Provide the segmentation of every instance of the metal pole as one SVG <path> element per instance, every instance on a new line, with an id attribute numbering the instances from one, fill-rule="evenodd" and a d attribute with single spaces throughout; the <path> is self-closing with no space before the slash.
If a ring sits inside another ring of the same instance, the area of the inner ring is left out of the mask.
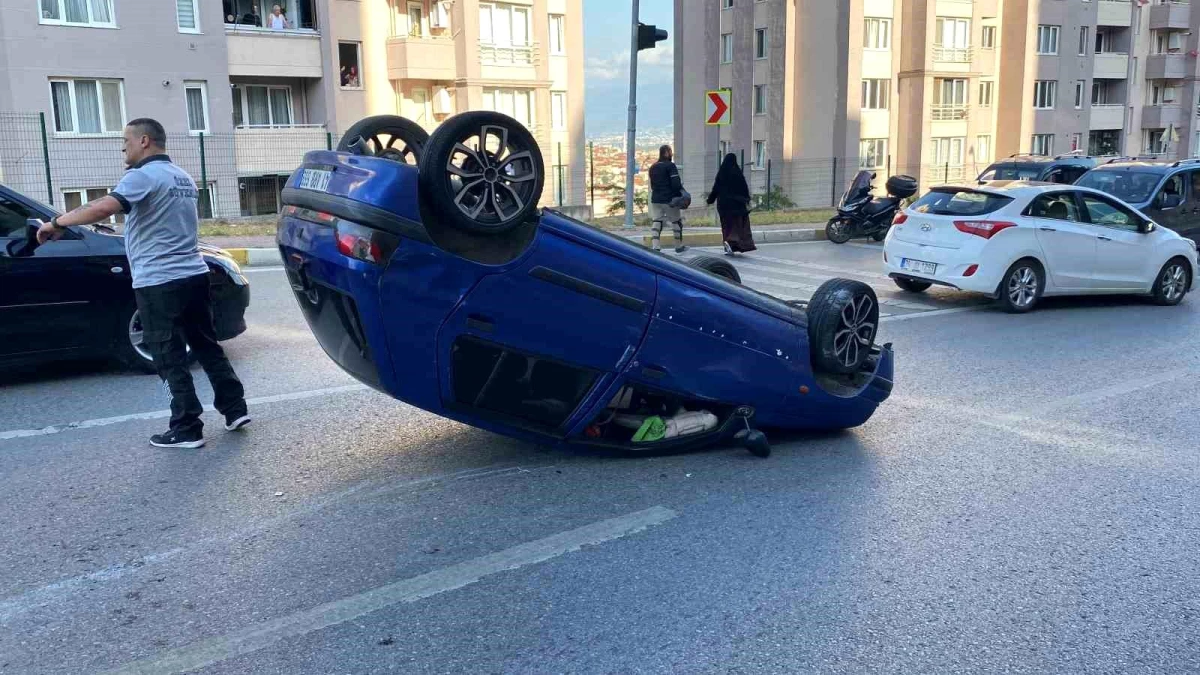
<path id="1" fill-rule="evenodd" d="M 563 204 L 563 199 L 564 167 L 562 163 L 562 145 L 561 142 L 557 144 L 557 160 L 558 164 L 557 168 L 558 180 L 558 204 L 561 208 Z"/>
<path id="2" fill-rule="evenodd" d="M 766 164 L 766 191 L 765 200 L 766 204 L 765 208 L 769 211 L 770 210 L 771 196 L 771 161 L 769 158 Z"/>
<path id="3" fill-rule="evenodd" d="M 639 7 L 639 0 L 632 0 L 631 32 L 630 77 L 628 116 L 627 145 L 627 167 L 625 205 L 625 219 L 624 228 L 631 229 L 634 225 L 634 183 L 636 120 L 636 97 L 637 75 Z"/>
<path id="4" fill-rule="evenodd" d="M 949 165 L 948 160 L 945 164 L 944 169 L 944 178 L 943 182 L 948 184 L 948 175 Z"/>
<path id="5" fill-rule="evenodd" d="M 332 144 L 332 132 L 327 131 L 326 135 L 327 147 L 327 151 L 331 151 L 333 147 Z"/>
<path id="6" fill-rule="evenodd" d="M 743 148 L 740 152 L 740 158 L 741 170 L 744 174 L 746 165 L 745 156 L 745 149 Z"/>
<path id="7" fill-rule="evenodd" d="M 201 164 L 201 193 L 204 197 L 205 203 L 211 203 L 209 200 L 205 148 L 205 134 L 200 131 L 199 136 L 200 164 Z M 203 217 L 203 211 L 201 208 L 201 217 Z M 210 209 L 209 218 L 212 214 Z"/>
<path id="8" fill-rule="evenodd" d="M 50 160 L 48 150 L 48 141 L 46 125 L 46 117 L 44 112 L 39 113 L 44 166 L 47 188 L 47 192 L 49 204 L 54 205 L 54 194 L 52 184 Z"/>
<path id="9" fill-rule="evenodd" d="M 837 204 L 837 195 L 836 191 L 837 187 L 838 159 L 834 156 L 832 165 L 831 184 L 831 197 L 830 201 L 831 205 L 836 206 Z"/>
<path id="10" fill-rule="evenodd" d="M 593 207 L 595 206 L 595 193 L 594 170 L 594 142 L 589 142 L 589 168 L 590 202 Z"/>

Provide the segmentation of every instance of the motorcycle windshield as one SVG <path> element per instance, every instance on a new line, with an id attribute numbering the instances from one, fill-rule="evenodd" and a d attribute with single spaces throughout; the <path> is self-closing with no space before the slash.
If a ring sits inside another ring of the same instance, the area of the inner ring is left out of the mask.
<path id="1" fill-rule="evenodd" d="M 864 170 L 859 172 L 855 175 L 845 193 L 843 194 L 840 205 L 844 206 L 857 200 L 870 193 L 872 180 L 875 172 Z"/>

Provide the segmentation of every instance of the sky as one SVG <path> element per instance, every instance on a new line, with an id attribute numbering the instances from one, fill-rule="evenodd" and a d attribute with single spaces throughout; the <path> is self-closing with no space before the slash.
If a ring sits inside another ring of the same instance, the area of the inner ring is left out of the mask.
<path id="1" fill-rule="evenodd" d="M 625 131 L 627 119 L 632 0 L 584 0 L 586 78 L 586 131 L 588 136 Z M 653 49 L 639 52 L 637 111 L 637 128 L 656 129 L 673 125 L 674 82 L 673 59 L 673 0 L 640 0 L 640 21 L 666 30 L 670 36 Z"/>

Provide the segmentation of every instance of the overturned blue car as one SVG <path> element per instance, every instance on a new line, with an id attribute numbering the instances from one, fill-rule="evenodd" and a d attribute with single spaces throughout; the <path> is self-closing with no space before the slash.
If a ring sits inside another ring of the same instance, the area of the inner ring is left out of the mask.
<path id="1" fill-rule="evenodd" d="M 766 431 L 844 429 L 864 424 L 892 390 L 893 356 L 890 344 L 876 344 L 879 310 L 873 289 L 858 281 L 831 278 L 808 302 L 786 302 L 741 285 L 735 268 L 723 259 L 705 255 L 685 260 L 661 254 L 538 205 L 545 179 L 542 155 L 532 135 L 515 120 L 494 112 L 467 112 L 446 120 L 431 136 L 410 121 L 392 116 L 367 117 L 348 131 L 335 151 L 311 151 L 286 183 L 277 239 L 286 272 L 304 318 L 327 355 L 354 378 L 405 403 L 482 429 L 535 442 L 653 452 L 723 443 L 739 443 L 759 455 L 770 454 Z"/>

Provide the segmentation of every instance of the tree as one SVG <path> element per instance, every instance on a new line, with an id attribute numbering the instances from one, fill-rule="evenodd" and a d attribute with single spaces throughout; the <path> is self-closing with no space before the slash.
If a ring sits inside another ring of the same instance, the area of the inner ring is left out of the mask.
<path id="1" fill-rule="evenodd" d="M 606 215 L 613 216 L 624 214 L 626 190 L 624 185 L 609 184 L 598 188 L 606 194 L 610 202 L 606 210 Z M 648 194 L 646 190 L 635 190 L 633 201 L 636 213 L 645 213 L 648 205 Z"/>

